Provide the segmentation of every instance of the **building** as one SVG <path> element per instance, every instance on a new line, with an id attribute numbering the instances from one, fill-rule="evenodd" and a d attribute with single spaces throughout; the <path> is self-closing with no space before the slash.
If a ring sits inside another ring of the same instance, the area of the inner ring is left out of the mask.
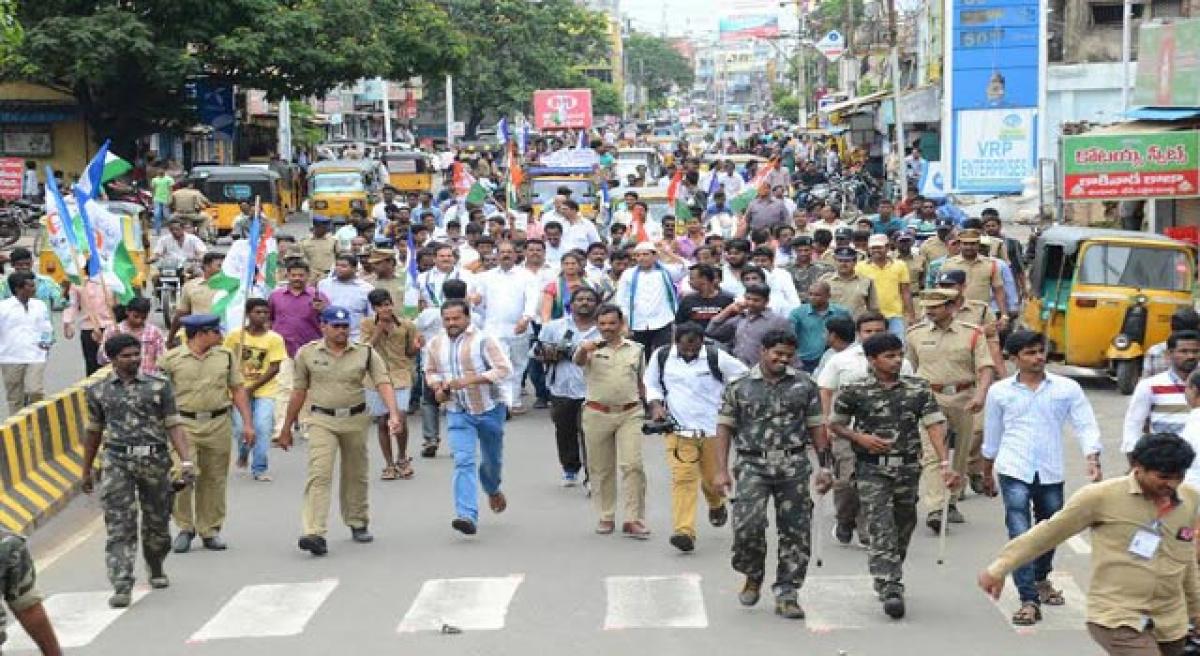
<path id="1" fill-rule="evenodd" d="M 68 180 L 77 179 L 97 146 L 96 135 L 92 134 L 74 97 L 45 86 L 22 82 L 0 82 L 0 157 L 14 157 L 37 162 L 40 177 L 44 177 L 44 168 L 47 164 L 55 170 L 63 171 Z"/>

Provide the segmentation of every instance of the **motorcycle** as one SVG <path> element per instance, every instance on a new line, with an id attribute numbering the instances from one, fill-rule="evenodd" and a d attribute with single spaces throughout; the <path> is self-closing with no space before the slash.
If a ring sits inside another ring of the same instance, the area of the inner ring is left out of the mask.
<path id="1" fill-rule="evenodd" d="M 155 296 L 158 300 L 163 319 L 163 325 L 170 326 L 183 284 L 186 280 L 190 262 L 171 259 L 156 264 L 158 276 L 155 291 Z"/>
<path id="2" fill-rule="evenodd" d="M 0 247 L 10 246 L 19 240 L 24 230 L 28 229 L 35 230 L 40 224 L 40 220 L 43 213 L 41 205 L 22 199 L 18 199 L 0 207 Z"/>

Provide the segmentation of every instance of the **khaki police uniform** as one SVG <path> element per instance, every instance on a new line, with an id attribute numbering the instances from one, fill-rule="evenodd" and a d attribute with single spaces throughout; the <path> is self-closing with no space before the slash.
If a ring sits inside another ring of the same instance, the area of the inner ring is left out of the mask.
<path id="1" fill-rule="evenodd" d="M 311 236 L 298 243 L 303 255 L 310 268 L 308 284 L 315 286 L 318 281 L 328 276 L 334 265 L 336 257 L 336 241 L 331 233 L 327 233 L 322 237 Z"/>
<path id="2" fill-rule="evenodd" d="M 389 382 L 387 366 L 381 356 L 372 347 L 351 342 L 340 355 L 333 353 L 322 339 L 300 347 L 295 356 L 293 390 L 307 390 L 306 406 L 311 409 L 306 428 L 308 439 L 308 473 L 305 485 L 302 514 L 303 534 L 321 536 L 326 534 L 332 484 L 332 472 L 335 456 L 341 451 L 339 503 L 344 524 L 352 528 L 365 528 L 368 523 L 368 453 L 366 432 L 372 421 L 365 402 L 364 376 L 373 384 Z"/>
<path id="3" fill-rule="evenodd" d="M 211 311 L 217 291 L 207 286 L 207 278 L 197 277 L 186 282 L 180 291 L 177 309 L 179 313 L 191 315 L 207 314 Z"/>
<path id="4" fill-rule="evenodd" d="M 936 235 L 925 240 L 919 248 L 919 253 L 924 256 L 927 262 L 932 262 L 949 255 L 949 249 L 946 243 L 938 236 Z"/>
<path id="5" fill-rule="evenodd" d="M 180 531 L 194 533 L 204 539 L 219 534 L 226 516 L 227 481 L 232 447 L 232 411 L 231 388 L 243 386 L 243 378 L 232 352 L 220 346 L 214 346 L 198 356 L 184 343 L 166 352 L 160 363 L 161 370 L 174 387 L 178 412 L 193 455 L 196 476 L 194 484 L 177 493 L 174 501 L 173 517 Z"/>
<path id="6" fill-rule="evenodd" d="M 1001 349 L 997 321 L 988 304 L 971 300 L 964 300 L 955 314 L 956 320 L 981 327 L 988 346 L 988 350 L 997 369 L 997 377 L 1005 375 L 1004 362 Z M 975 475 L 982 472 L 981 446 L 984 420 L 982 412 L 975 416 L 974 438 L 972 442 L 968 460 L 968 467 L 971 474 Z"/>
<path id="7" fill-rule="evenodd" d="M 606 344 L 596 349 L 583 368 L 587 391 L 581 418 L 586 450 L 586 465 L 593 492 L 592 499 L 601 521 L 615 521 L 617 485 L 616 472 L 620 472 L 624 503 L 623 522 L 643 521 L 645 508 L 645 476 L 643 468 L 641 426 L 645 417 L 639 394 L 639 383 L 643 377 L 645 364 L 642 345 L 624 338 L 616 349 Z"/>
<path id="8" fill-rule="evenodd" d="M 955 445 L 952 468 L 965 476 L 975 433 L 975 415 L 966 411 L 966 406 L 975 395 L 979 372 L 994 365 L 981 327 L 954 319 L 943 329 L 927 319 L 908 330 L 906 335 L 907 353 L 917 376 L 928 381 L 955 437 Z M 927 435 L 923 435 L 921 498 L 928 511 L 940 510 L 947 491 L 942 482 L 937 455 L 929 444 Z M 935 290 L 949 300 L 958 296 L 954 290 Z M 932 289 L 923 294 L 921 306 L 929 307 Z"/>
<path id="9" fill-rule="evenodd" d="M 963 293 L 968 300 L 978 301 L 990 305 L 994 288 L 1003 286 L 998 263 L 992 258 L 980 255 L 969 261 L 960 254 L 946 259 L 939 271 L 962 270 L 968 275 Z"/>
<path id="10" fill-rule="evenodd" d="M 842 306 L 855 318 L 868 311 L 874 311 L 878 309 L 878 304 L 873 280 L 855 273 L 852 277 L 844 278 L 835 272 L 821 277 L 820 280 L 828 283 L 830 290 L 830 303 Z"/>
<path id="11" fill-rule="evenodd" d="M 896 251 L 889 256 L 901 262 L 902 262 L 908 267 L 910 280 L 912 287 L 912 291 L 914 295 L 922 286 L 925 271 L 928 265 L 928 261 L 924 255 L 918 251 L 911 251 L 907 257 Z"/>

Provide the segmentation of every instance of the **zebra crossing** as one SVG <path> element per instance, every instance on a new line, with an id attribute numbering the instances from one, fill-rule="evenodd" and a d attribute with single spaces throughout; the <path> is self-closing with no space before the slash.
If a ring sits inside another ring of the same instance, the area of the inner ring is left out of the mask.
<path id="1" fill-rule="evenodd" d="M 687 631 L 721 628 L 710 621 L 709 604 L 737 604 L 733 597 L 722 593 L 718 601 L 706 600 L 704 577 L 695 573 L 652 576 L 611 575 L 597 580 L 593 590 L 606 596 L 602 615 L 580 630 L 611 631 L 657 629 Z M 245 585 L 234 592 L 207 621 L 181 617 L 178 622 L 197 621 L 197 628 L 180 626 L 181 633 L 191 631 L 187 644 L 236 639 L 266 639 L 303 634 L 310 621 L 336 598 L 340 580 L 329 578 L 310 581 Z M 520 596 L 526 574 L 516 573 L 503 576 L 436 579 L 425 580 L 394 628 L 398 636 L 430 632 L 501 631 L 510 627 L 506 619 L 514 604 L 538 604 L 536 599 Z M 810 633 L 825 634 L 837 631 L 890 630 L 907 625 L 884 617 L 872 593 L 869 575 L 810 575 L 800 595 L 808 616 L 803 625 Z M 65 649 L 85 648 L 117 622 L 136 621 L 135 616 L 148 590 L 140 588 L 134 590 L 133 603 L 128 609 L 110 609 L 107 605 L 108 591 L 68 592 L 50 595 L 44 603 Z M 1013 629 L 1019 633 L 1083 630 L 1085 595 L 1070 575 L 1056 573 L 1052 578 L 1063 591 L 1068 605 L 1046 613 L 1044 621 L 1032 629 Z M 996 607 L 998 620 L 1006 624 L 1019 603 L 1010 585 Z M 33 643 L 14 622 L 5 653 L 33 650 Z M 540 609 L 543 616 L 553 621 L 554 607 Z M 981 594 L 972 603 L 989 603 Z M 770 595 L 764 595 L 763 605 L 770 605 Z"/>

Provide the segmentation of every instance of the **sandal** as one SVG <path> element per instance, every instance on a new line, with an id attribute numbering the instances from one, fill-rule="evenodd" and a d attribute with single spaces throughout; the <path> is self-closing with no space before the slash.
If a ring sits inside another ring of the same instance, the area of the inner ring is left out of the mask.
<path id="1" fill-rule="evenodd" d="M 407 480 L 413 478 L 414 474 L 411 458 L 405 458 L 395 462 L 395 468 L 399 478 Z"/>
<path id="2" fill-rule="evenodd" d="M 1047 580 L 1036 582 L 1036 588 L 1039 598 L 1041 604 L 1053 606 L 1060 606 L 1065 604 L 1065 599 L 1061 591 L 1054 588 L 1052 584 Z"/>
<path id="3" fill-rule="evenodd" d="M 1012 624 L 1019 626 L 1032 626 L 1042 619 L 1039 604 L 1035 602 L 1023 602 L 1020 608 L 1016 611 L 1012 617 Z"/>
<path id="4" fill-rule="evenodd" d="M 399 477 L 399 473 L 395 465 L 389 465 L 384 467 L 383 471 L 381 475 L 381 480 L 395 480 Z"/>

